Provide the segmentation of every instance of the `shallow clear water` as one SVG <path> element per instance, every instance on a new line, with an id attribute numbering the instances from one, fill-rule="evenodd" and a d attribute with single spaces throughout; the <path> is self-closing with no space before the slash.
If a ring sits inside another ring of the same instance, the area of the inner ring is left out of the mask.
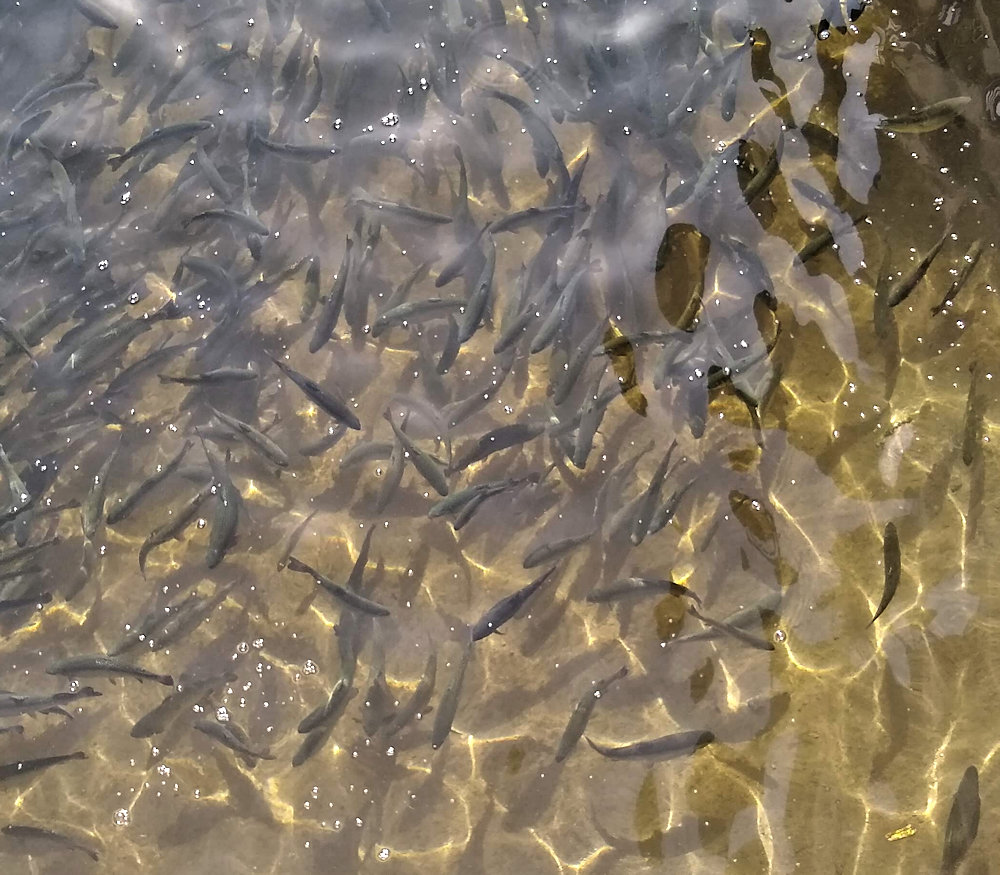
<path id="1" fill-rule="evenodd" d="M 180 2 L 0 2 L 4 202 L 0 211 L 0 312 L 6 321 L 0 423 L 10 497 L 0 558 L 2 602 L 0 656 L 3 689 L 37 697 L 93 687 L 58 713 L 17 715 L 18 700 L 1 697 L 0 764 L 83 751 L 87 756 L 0 780 L 1 820 L 50 829 L 101 855 L 0 834 L 0 860 L 8 871 L 295 872 L 989 872 L 996 838 L 990 707 L 1000 681 L 992 545 L 997 535 L 994 456 L 996 128 L 997 16 L 989 3 L 694 2 L 406 3 L 397 0 Z M 443 716 L 473 623 L 554 565 L 555 571 L 501 629 L 472 645 L 450 732 Z M 122 649 L 121 659 L 170 677 L 166 683 L 48 671 L 61 659 Z M 294 533 L 293 556 L 355 593 L 367 534 L 372 533 L 359 593 L 389 613 L 372 619 L 281 563 Z M 449 491 L 512 479 L 456 530 L 453 515 L 428 516 L 442 475 Z M 353 696 L 302 764 L 300 724 L 340 682 Z M 560 763 L 554 754 L 577 702 L 625 667 L 602 691 L 581 740 Z M 122 521 L 106 523 L 128 493 L 188 442 L 185 457 Z M 438 666 L 430 704 L 392 735 L 391 716 L 411 700 L 433 652 Z M 618 759 L 597 751 L 686 731 L 703 743 Z M 690 590 L 593 601 L 624 578 L 671 580 Z M 240 758 L 194 724 L 238 725 L 262 760 Z M 485 434 L 515 424 L 535 427 L 511 447 L 462 462 Z M 343 401 L 331 416 L 272 361 L 272 356 Z M 187 527 L 149 550 L 151 536 L 213 482 Z M 251 366 L 256 372 L 205 387 L 160 380 Z M 384 327 L 377 317 L 406 300 L 451 299 Z M 524 569 L 532 550 L 576 535 L 576 547 Z M 236 511 L 236 537 L 207 562 L 227 512 Z M 482 226 L 533 206 L 557 210 L 487 231 Z M 899 540 L 898 584 L 874 623 L 893 566 L 891 529 Z M 212 409 L 253 426 L 249 440 L 233 436 Z M 5 550 L 60 539 L 14 563 Z M 978 769 L 977 793 L 958 792 L 968 766 Z M 385 413 L 414 445 L 405 453 Z M 453 262 L 463 275 L 434 287 Z M 225 504 L 227 475 L 242 499 Z M 439 360 L 466 333 L 453 363 Z"/>

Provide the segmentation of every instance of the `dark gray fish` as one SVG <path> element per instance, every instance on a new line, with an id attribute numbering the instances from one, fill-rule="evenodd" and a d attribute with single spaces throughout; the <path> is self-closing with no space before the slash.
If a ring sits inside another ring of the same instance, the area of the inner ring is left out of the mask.
<path id="1" fill-rule="evenodd" d="M 290 556 L 309 523 L 318 511 L 318 509 L 314 509 L 292 530 L 279 558 L 277 564 L 277 570 L 280 571 L 286 567 Z"/>
<path id="2" fill-rule="evenodd" d="M 63 707 L 78 700 L 102 696 L 102 694 L 91 687 L 85 686 L 69 692 L 62 692 L 46 695 L 25 695 L 8 692 L 0 693 L 0 717 L 6 717 L 39 713 L 47 714 L 52 713 L 58 713 L 70 717 Z"/>
<path id="3" fill-rule="evenodd" d="M 580 699 L 577 703 L 557 747 L 555 758 L 556 762 L 562 762 L 572 751 L 583 734 L 593 711 L 598 701 L 614 683 L 627 675 L 628 671 L 627 666 L 623 667 L 607 678 L 597 681 Z"/>
<path id="4" fill-rule="evenodd" d="M 961 96 L 942 100 L 910 112 L 900 115 L 882 118 L 878 124 L 878 128 L 896 133 L 926 133 L 940 129 L 956 118 L 971 101 L 970 96 Z"/>
<path id="5" fill-rule="evenodd" d="M 109 12 L 93 0 L 70 0 L 77 8 L 92 24 L 105 29 L 117 30 L 119 25 Z"/>
<path id="6" fill-rule="evenodd" d="M 255 133 L 253 141 L 255 145 L 276 156 L 290 161 L 312 163 L 331 158 L 340 152 L 334 144 L 318 145 L 301 145 L 285 142 L 278 142 Z"/>
<path id="7" fill-rule="evenodd" d="M 411 697 L 406 703 L 401 705 L 383 727 L 383 732 L 386 737 L 391 737 L 410 723 L 414 718 L 425 713 L 430 702 L 435 685 L 437 665 L 437 657 L 436 652 L 432 650 L 426 663 L 424 671 Z"/>
<path id="8" fill-rule="evenodd" d="M 140 681 L 149 680 L 168 686 L 175 685 L 172 676 L 153 672 L 121 661 L 114 657 L 102 655 L 94 655 L 67 658 L 54 663 L 46 669 L 46 674 L 59 675 L 71 677 L 102 676 L 106 675 L 135 678 Z"/>
<path id="9" fill-rule="evenodd" d="M 346 605 L 370 616 L 389 616 L 391 611 L 384 606 L 366 598 L 351 590 L 336 583 L 293 556 L 289 556 L 287 568 L 292 571 L 311 575 L 318 584 Z"/>
<path id="10" fill-rule="evenodd" d="M 258 371 L 252 367 L 244 368 L 223 367 L 190 375 L 170 375 L 162 374 L 158 375 L 160 382 L 165 383 L 174 383 L 188 386 L 211 385 L 223 385 L 231 383 L 241 383 L 255 380 L 260 376 Z"/>
<path id="11" fill-rule="evenodd" d="M 410 220 L 419 224 L 441 225 L 450 223 L 454 220 L 451 216 L 417 208 L 407 204 L 400 203 L 363 197 L 353 198 L 353 202 L 369 210 L 377 211 L 380 215 L 400 218 Z"/>
<path id="12" fill-rule="evenodd" d="M 109 164 L 114 171 L 128 160 L 166 142 L 180 144 L 202 132 L 213 127 L 213 123 L 206 120 L 191 122 L 186 122 L 166 127 L 154 129 L 151 133 L 121 154 L 108 159 Z"/>
<path id="13" fill-rule="evenodd" d="M 424 452 L 417 447 L 404 431 L 397 426 L 390 413 L 386 410 L 385 417 L 390 424 L 397 440 L 403 447 L 410 461 L 422 476 L 435 490 L 439 495 L 446 496 L 449 491 L 446 474 L 443 467 L 429 454 Z"/>
<path id="14" fill-rule="evenodd" d="M 262 432 L 251 425 L 222 412 L 210 406 L 211 412 L 218 420 L 231 429 L 251 447 L 272 463 L 282 468 L 288 467 L 290 460 L 286 452 L 272 439 Z"/>
<path id="15" fill-rule="evenodd" d="M 459 324 L 450 313 L 447 318 L 448 330 L 443 348 L 435 369 L 438 374 L 442 375 L 448 372 L 454 364 L 460 351 L 461 345 Z"/>
<path id="16" fill-rule="evenodd" d="M 334 687 L 327 701 L 323 703 L 311 712 L 298 724 L 297 731 L 301 734 L 309 733 L 318 728 L 336 721 L 340 716 L 346 706 L 357 693 L 357 691 L 346 678 L 340 678 Z"/>
<path id="17" fill-rule="evenodd" d="M 341 399 L 330 392 L 323 389 L 311 379 L 296 371 L 269 353 L 267 355 L 281 371 L 299 387 L 302 392 L 318 407 L 333 418 L 355 430 L 361 430 L 361 424 L 357 417 Z"/>
<path id="18" fill-rule="evenodd" d="M 221 562 L 229 548 L 235 543 L 240 509 L 242 499 L 228 472 L 229 455 L 228 450 L 225 462 L 220 465 L 210 452 L 202 437 L 203 449 L 210 464 L 217 486 L 216 499 L 216 508 L 209 538 L 209 543 L 206 553 L 206 564 L 209 569 L 214 568 Z"/>
<path id="19" fill-rule="evenodd" d="M 592 530 L 587 532 L 570 536 L 554 541 L 542 544 L 532 549 L 525 555 L 522 565 L 526 570 L 550 561 L 557 559 L 587 542 L 596 533 Z"/>
<path id="20" fill-rule="evenodd" d="M 750 646 L 763 651 L 775 651 L 775 646 L 772 642 L 746 631 L 738 626 L 724 621 L 715 620 L 700 613 L 695 607 L 691 606 L 687 611 L 711 629 L 715 629 Z"/>
<path id="21" fill-rule="evenodd" d="M 118 643 L 107 652 L 110 657 L 118 656 L 143 642 L 148 642 L 152 635 L 172 621 L 177 614 L 183 614 L 190 611 L 203 601 L 197 592 L 192 592 L 176 605 L 158 605 L 135 624 L 129 624 L 126 633 Z"/>
<path id="22" fill-rule="evenodd" d="M 317 255 L 309 259 L 309 264 L 305 278 L 302 302 L 300 308 L 300 321 L 307 322 L 311 317 L 320 298 L 320 282 L 321 262 Z"/>
<path id="23" fill-rule="evenodd" d="M 108 474 L 122 444 L 120 439 L 114 449 L 103 463 L 94 477 L 92 485 L 81 507 L 81 516 L 83 533 L 86 538 L 92 541 L 104 516 L 104 511 Z"/>
<path id="24" fill-rule="evenodd" d="M 248 761 L 248 765 L 252 765 L 257 759 L 272 760 L 276 758 L 267 750 L 258 750 L 251 747 L 246 733 L 238 726 L 230 722 L 219 722 L 217 719 L 198 719 L 192 724 L 194 728 L 232 750 Z"/>
<path id="25" fill-rule="evenodd" d="M 460 310 L 467 303 L 460 299 L 429 298 L 419 301 L 408 301 L 383 311 L 376 319 L 371 327 L 371 337 L 378 337 L 389 327 L 420 319 L 425 320 L 428 315 L 450 315 L 452 311 Z"/>
<path id="26" fill-rule="evenodd" d="M 219 221 L 229 224 L 246 233 L 254 234 L 264 237 L 270 236 L 270 230 L 255 217 L 241 211 L 226 207 L 208 209 L 186 218 L 182 222 L 182 227 L 186 229 L 193 224 L 205 221 Z"/>
<path id="27" fill-rule="evenodd" d="M 484 435 L 467 448 L 451 466 L 452 471 L 461 471 L 495 453 L 530 441 L 542 434 L 546 428 L 545 423 L 515 423 L 492 430 Z"/>
<path id="28" fill-rule="evenodd" d="M 684 496 L 698 480 L 694 478 L 673 492 L 667 500 L 657 510 L 650 521 L 647 531 L 647 536 L 657 533 L 672 521 Z"/>
<path id="29" fill-rule="evenodd" d="M 163 465 L 158 465 L 155 472 L 114 503 L 112 509 L 108 512 L 106 520 L 109 525 L 113 525 L 126 518 L 145 497 L 160 483 L 168 477 L 179 467 L 187 452 L 193 445 L 193 441 L 186 440 L 180 450 Z"/>
<path id="30" fill-rule="evenodd" d="M 900 579 L 901 565 L 900 549 L 896 527 L 890 521 L 886 526 L 884 532 L 883 554 L 884 576 L 884 588 L 881 600 L 871 620 L 867 625 L 871 626 L 886 609 L 894 596 Z"/>
<path id="31" fill-rule="evenodd" d="M 4 836 L 23 843 L 28 848 L 35 846 L 41 851 L 56 849 L 81 851 L 91 858 L 95 862 L 99 861 L 99 855 L 97 851 L 71 837 L 46 829 L 27 825 L 9 824 L 0 829 Z"/>
<path id="32" fill-rule="evenodd" d="M 743 629 L 761 624 L 765 617 L 776 612 L 780 605 L 783 595 L 779 592 L 772 592 L 765 596 L 760 602 L 738 611 L 728 616 L 721 621 L 717 621 L 728 627 Z M 671 646 L 683 643 L 716 640 L 730 633 L 728 628 L 724 630 L 719 628 L 709 628 L 701 631 L 682 636 L 671 641 Z"/>
<path id="33" fill-rule="evenodd" d="M 903 302 L 926 274 L 931 264 L 951 235 L 952 231 L 950 222 L 940 237 L 921 260 L 888 286 L 886 293 L 888 306 L 892 308 Z"/>
<path id="34" fill-rule="evenodd" d="M 976 240 L 971 246 L 963 258 L 962 268 L 939 303 L 931 308 L 931 314 L 935 315 L 947 308 L 953 307 L 958 294 L 965 285 L 978 263 L 982 255 L 984 247 L 982 241 Z"/>
<path id="35" fill-rule="evenodd" d="M 487 251 L 484 265 L 468 299 L 463 317 L 459 325 L 459 331 L 458 340 L 461 345 L 469 341 L 476 331 L 488 311 L 496 263 L 496 247 L 495 242 L 491 234 L 487 234 Z"/>
<path id="36" fill-rule="evenodd" d="M 0 333 L 23 352 L 33 363 L 35 359 L 30 346 L 21 331 L 12 323 L 4 317 L 0 317 Z"/>
<path id="37" fill-rule="evenodd" d="M 162 702 L 138 720 L 129 734 L 138 739 L 151 737 L 163 732 L 183 713 L 189 710 L 214 688 L 224 683 L 232 683 L 237 677 L 231 671 L 220 675 L 200 678 L 196 677 L 190 678 L 182 676 L 175 691 L 167 695 Z"/>
<path id="38" fill-rule="evenodd" d="M 51 603 L 53 597 L 51 593 L 45 592 L 36 595 L 10 599 L 4 599 L 0 600 L 0 613 L 16 610 L 28 606 L 40 606 Z"/>
<path id="39" fill-rule="evenodd" d="M 470 636 L 465 644 L 457 667 L 442 696 L 436 712 L 432 732 L 432 748 L 436 750 L 440 748 L 450 735 L 457 710 L 465 674 L 473 649 L 474 638 Z"/>
<path id="40" fill-rule="evenodd" d="M 203 504 L 214 494 L 215 482 L 209 484 L 197 493 L 183 505 L 175 510 L 165 523 L 157 527 L 149 534 L 140 547 L 138 555 L 138 562 L 141 574 L 145 575 L 145 564 L 149 553 L 153 548 L 177 537 L 194 519 Z"/>
<path id="41" fill-rule="evenodd" d="M 514 617 L 526 602 L 548 579 L 558 567 L 554 565 L 532 582 L 502 599 L 485 612 L 472 628 L 472 641 L 478 641 L 494 633 L 504 624 Z"/>
<path id="42" fill-rule="evenodd" d="M 10 134 L 5 151 L 5 161 L 10 162 L 28 139 L 52 116 L 52 110 L 42 110 L 21 121 Z"/>
<path id="43" fill-rule="evenodd" d="M 321 455 L 338 443 L 343 438 L 347 431 L 345 426 L 339 424 L 328 428 L 327 432 L 319 438 L 309 443 L 299 447 L 299 453 L 304 456 L 308 457 Z"/>
<path id="44" fill-rule="evenodd" d="M 970 383 L 965 410 L 962 437 L 962 459 L 966 466 L 971 465 L 979 452 L 983 439 L 982 434 L 984 414 L 987 398 L 984 388 L 982 372 L 982 367 L 975 359 L 969 367 L 970 375 Z"/>
<path id="45" fill-rule="evenodd" d="M 617 580 L 612 584 L 594 589 L 587 595 L 586 600 L 591 603 L 605 603 L 625 598 L 667 594 L 682 597 L 688 597 L 701 605 L 701 598 L 687 587 L 668 579 L 631 577 Z"/>
<path id="46" fill-rule="evenodd" d="M 941 870 L 941 875 L 953 875 L 967 854 L 977 835 L 979 826 L 981 805 L 978 771 L 975 766 L 969 766 L 964 774 L 954 797 L 945 830 L 945 838 Z"/>
<path id="47" fill-rule="evenodd" d="M 714 741 L 714 734 L 706 730 L 692 730 L 673 734 L 620 746 L 606 746 L 594 742 L 589 737 L 585 737 L 589 745 L 601 755 L 611 759 L 653 758 L 658 759 L 669 759 L 691 754 Z"/>
<path id="48" fill-rule="evenodd" d="M 345 244 L 345 248 L 340 267 L 333 286 L 322 307 L 309 343 L 309 353 L 315 353 L 329 341 L 336 327 L 343 306 L 348 278 L 352 270 L 353 260 L 353 240 L 348 236 Z"/>
<path id="49" fill-rule="evenodd" d="M 383 481 L 375 507 L 376 513 L 380 514 L 385 511 L 401 484 L 405 469 L 406 454 L 404 446 L 400 437 L 395 435 L 389 457 L 389 462 L 383 476 Z"/>
<path id="50" fill-rule="evenodd" d="M 637 513 L 634 519 L 630 534 L 630 539 L 633 545 L 637 546 L 641 544 L 648 532 L 658 505 L 664 479 L 666 477 L 672 455 L 677 445 L 677 441 L 675 437 L 653 475 L 645 491 Z"/>
<path id="51" fill-rule="evenodd" d="M 70 754 L 50 756 L 13 762 L 0 765 L 0 782 L 16 778 L 20 776 L 30 774 L 43 769 L 69 761 L 86 759 L 87 755 L 81 750 Z"/>

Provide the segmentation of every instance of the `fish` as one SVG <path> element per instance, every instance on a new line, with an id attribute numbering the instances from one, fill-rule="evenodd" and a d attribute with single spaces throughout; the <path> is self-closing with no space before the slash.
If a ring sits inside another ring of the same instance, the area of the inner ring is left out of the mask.
<path id="1" fill-rule="evenodd" d="M 580 534 L 568 536 L 551 542 L 541 544 L 530 550 L 523 558 L 522 568 L 529 569 L 553 560 L 557 559 L 587 542 L 593 537 L 596 532 L 592 530 Z"/>
<path id="2" fill-rule="evenodd" d="M 214 568 L 221 562 L 229 548 L 235 543 L 240 509 L 242 499 L 228 473 L 229 452 L 224 464 L 220 465 L 210 452 L 203 438 L 199 435 L 206 456 L 209 462 L 217 486 L 216 499 L 216 508 L 209 537 L 209 543 L 206 553 L 206 564 L 209 569 Z"/>
<path id="3" fill-rule="evenodd" d="M 411 439 L 397 425 L 387 410 L 383 416 L 389 422 L 395 436 L 404 449 L 409 460 L 423 477 L 440 496 L 448 496 L 449 488 L 445 471 L 430 454 L 425 453 L 415 446 Z"/>
<path id="4" fill-rule="evenodd" d="M 51 593 L 43 592 L 35 595 L 9 599 L 0 599 L 0 613 L 12 611 L 28 606 L 36 606 L 40 608 L 43 605 L 51 603 L 53 597 Z"/>
<path id="5" fill-rule="evenodd" d="M 281 468 L 286 468 L 290 463 L 289 456 L 275 441 L 251 425 L 216 409 L 210 406 L 212 415 L 246 441 L 248 445 L 269 461 Z"/>
<path id="6" fill-rule="evenodd" d="M 49 756 L 12 762 L 0 765 L 0 782 L 13 779 L 20 776 L 33 773 L 62 763 L 77 760 L 87 759 L 87 754 L 81 750 L 68 754 Z"/>
<path id="7" fill-rule="evenodd" d="M 140 718 L 134 725 L 130 733 L 132 738 L 140 739 L 147 738 L 163 733 L 184 711 L 188 710 L 201 700 L 214 688 L 224 683 L 233 683 L 237 676 L 231 672 L 226 672 L 219 675 L 203 677 L 182 675 L 175 691 L 170 693 L 155 707 Z"/>
<path id="8" fill-rule="evenodd" d="M 383 735 L 388 738 L 393 736 L 407 725 L 417 716 L 426 713 L 434 690 L 437 667 L 437 651 L 431 650 L 422 675 L 411 697 L 405 704 L 401 704 L 382 728 Z"/>
<path id="9" fill-rule="evenodd" d="M 516 423 L 491 430 L 466 448 L 450 466 L 453 472 L 463 471 L 473 464 L 484 460 L 493 454 L 531 441 L 545 432 L 547 425 L 540 422 Z"/>
<path id="10" fill-rule="evenodd" d="M 140 547 L 138 555 L 138 562 L 140 571 L 145 577 L 145 566 L 148 555 L 154 547 L 161 545 L 172 539 L 176 538 L 194 519 L 203 504 L 215 493 L 215 481 L 204 487 L 183 505 L 174 511 L 171 518 L 161 525 L 155 528 L 146 538 Z"/>
<path id="11" fill-rule="evenodd" d="M 967 854 L 977 835 L 980 820 L 981 806 L 978 771 L 975 766 L 969 766 L 965 771 L 954 796 L 945 829 L 945 837 L 941 869 L 942 875 L 953 875 Z"/>
<path id="12" fill-rule="evenodd" d="M 970 466 L 981 451 L 984 410 L 987 399 L 982 372 L 982 367 L 978 361 L 974 360 L 969 366 L 970 376 L 969 392 L 966 403 L 962 436 L 962 459 L 965 466 Z"/>
<path id="13" fill-rule="evenodd" d="M 204 718 L 195 721 L 192 725 L 197 730 L 227 747 L 243 757 L 247 764 L 252 766 L 257 759 L 272 760 L 276 758 L 267 750 L 258 750 L 251 747 L 247 735 L 241 728 L 229 721 L 223 722 L 213 719 Z"/>
<path id="14" fill-rule="evenodd" d="M 375 507 L 376 513 L 381 513 L 385 511 L 399 487 L 405 470 L 406 453 L 401 438 L 398 434 L 394 439 L 389 457 L 389 463 L 384 473 L 384 478 Z"/>
<path id="15" fill-rule="evenodd" d="M 674 491 L 668 499 L 657 510 L 650 521 L 647 531 L 647 536 L 658 532 L 672 521 L 684 496 L 698 480 L 694 477 L 684 485 Z"/>
<path id="16" fill-rule="evenodd" d="M 185 122 L 161 128 L 156 128 L 145 137 L 119 155 L 108 158 L 108 163 L 112 170 L 116 170 L 127 161 L 165 142 L 175 142 L 182 143 L 213 127 L 213 122 L 206 120 L 200 120 L 192 122 Z"/>
<path id="17" fill-rule="evenodd" d="M 530 583 L 499 601 L 486 611 L 472 627 L 472 640 L 477 641 L 497 632 L 500 627 L 514 617 L 531 596 L 547 581 L 555 571 L 558 566 L 554 565 Z"/>
<path id="18" fill-rule="evenodd" d="M 82 530 L 87 540 L 92 541 L 104 516 L 104 510 L 108 475 L 111 467 L 122 445 L 121 439 L 105 460 L 94 477 L 91 487 L 81 507 Z"/>
<path id="19" fill-rule="evenodd" d="M 277 562 L 276 570 L 281 571 L 286 567 L 290 556 L 309 523 L 318 511 L 318 509 L 314 509 L 292 530 L 279 558 Z"/>
<path id="20" fill-rule="evenodd" d="M 675 437 L 662 460 L 653 474 L 646 489 L 631 528 L 630 539 L 633 545 L 639 546 L 649 532 L 649 528 L 657 509 L 664 479 L 666 477 L 672 455 L 677 445 L 677 441 Z"/>
<path id="21" fill-rule="evenodd" d="M 452 730 L 452 726 L 456 715 L 465 674 L 472 654 L 474 641 L 470 631 L 470 635 L 465 643 L 459 662 L 442 696 L 435 715 L 431 736 L 432 748 L 437 751 L 449 737 Z"/>
<path id="22" fill-rule="evenodd" d="M 315 582 L 339 600 L 350 607 L 363 613 L 377 617 L 388 616 L 392 613 L 389 608 L 362 596 L 352 590 L 334 582 L 294 556 L 289 556 L 287 567 L 290 571 L 308 574 L 314 578 Z"/>
<path id="23" fill-rule="evenodd" d="M 872 625 L 887 608 L 895 594 L 899 582 L 901 569 L 900 548 L 895 523 L 889 522 L 884 529 L 883 548 L 884 586 L 882 598 L 872 618 L 867 625 Z"/>
<path id="24" fill-rule="evenodd" d="M 878 121 L 878 129 L 898 134 L 920 134 L 939 130 L 959 116 L 963 109 L 971 103 L 971 98 L 966 95 L 942 100 L 921 108 L 897 116 L 883 117 Z"/>
<path id="25" fill-rule="evenodd" d="M 1 444 L 0 447 L 0 468 L 4 475 L 8 491 L 11 497 L 11 508 L 14 509 L 27 507 L 33 504 L 33 498 L 23 480 L 17 472 Z"/>
<path id="26" fill-rule="evenodd" d="M 115 501 L 112 508 L 107 514 L 106 521 L 108 525 L 114 525 L 129 516 L 142 500 L 158 485 L 177 470 L 187 453 L 193 445 L 193 441 L 187 439 L 178 452 L 164 464 L 157 466 L 157 470 L 151 475 L 142 481 L 126 494 Z"/>
<path id="27" fill-rule="evenodd" d="M 245 232 L 267 238 L 271 233 L 268 227 L 259 221 L 256 217 L 229 207 L 222 207 L 208 209 L 183 219 L 181 225 L 185 230 L 193 224 L 208 221 L 221 221 Z"/>
<path id="28" fill-rule="evenodd" d="M 353 262 L 353 240 L 348 236 L 345 244 L 345 248 L 340 267 L 333 286 L 322 307 L 309 343 L 309 353 L 315 353 L 329 342 L 338 321 L 343 305 L 348 278 L 351 273 Z M 277 360 L 273 359 L 276 363 L 281 367 Z"/>
<path id="29" fill-rule="evenodd" d="M 341 677 L 333 689 L 327 701 L 316 708 L 298 724 L 297 731 L 301 734 L 307 734 L 318 728 L 331 725 L 340 717 L 349 702 L 357 695 L 357 691 L 346 678 Z"/>
<path id="30" fill-rule="evenodd" d="M 930 308 L 932 315 L 936 315 L 947 308 L 953 307 L 959 291 L 965 286 L 980 260 L 984 250 L 984 246 L 982 240 L 975 240 L 963 258 L 962 265 L 955 279 L 939 303 Z"/>
<path id="31" fill-rule="evenodd" d="M 393 217 L 405 219 L 421 224 L 439 225 L 450 224 L 453 220 L 452 216 L 418 208 L 407 204 L 364 197 L 354 197 L 353 203 L 370 210 Z"/>
<path id="32" fill-rule="evenodd" d="M 446 299 L 433 297 L 419 301 L 408 301 L 383 311 L 371 325 L 371 336 L 377 338 L 390 327 L 411 321 L 422 320 L 431 315 L 442 314 L 450 315 L 452 311 L 460 310 L 466 303 L 461 299 Z"/>
<path id="33" fill-rule="evenodd" d="M 770 641 L 752 634 L 729 622 L 715 620 L 700 613 L 695 607 L 691 606 L 687 611 L 707 626 L 708 626 L 745 643 L 754 648 L 765 651 L 775 651 L 775 645 Z"/>
<path id="34" fill-rule="evenodd" d="M 0 316 L 0 333 L 23 352 L 34 364 L 35 357 L 32 351 L 31 346 L 20 330 L 14 324 L 4 317 Z"/>
<path id="35" fill-rule="evenodd" d="M 71 691 L 44 695 L 19 694 L 11 692 L 0 692 L 0 717 L 7 717 L 40 713 L 44 714 L 57 713 L 68 717 L 72 716 L 64 710 L 63 706 L 80 700 L 102 696 L 100 692 L 89 686 L 84 686 Z"/>
<path id="36" fill-rule="evenodd" d="M 97 3 L 92 0 L 71 0 L 80 12 L 93 24 L 99 27 L 112 30 L 117 30 L 119 25 L 113 17 Z"/>
<path id="37" fill-rule="evenodd" d="M 84 853 L 96 862 L 100 859 L 99 853 L 92 848 L 68 836 L 46 829 L 28 825 L 9 824 L 0 829 L 4 836 L 22 843 L 28 847 L 36 846 L 42 851 L 55 848 L 59 849 L 80 851 Z"/>
<path id="38" fill-rule="evenodd" d="M 133 678 L 140 681 L 151 680 L 166 686 L 174 686 L 173 676 L 153 672 L 121 661 L 114 657 L 102 655 L 93 655 L 67 658 L 54 663 L 46 669 L 46 674 L 80 677 L 100 675 L 108 675 Z"/>
<path id="39" fill-rule="evenodd" d="M 932 246 L 921 260 L 894 281 L 890 283 L 885 291 L 886 300 L 890 308 L 896 307 L 906 299 L 926 274 L 931 264 L 953 232 L 949 222 L 940 238 Z"/>
<path id="40" fill-rule="evenodd" d="M 631 759 L 636 758 L 669 759 L 692 754 L 697 750 L 713 742 L 716 736 L 709 730 L 692 730 L 667 735 L 656 738 L 619 746 L 608 746 L 597 743 L 588 737 L 584 736 L 589 745 L 602 756 L 612 759 Z"/>
<path id="41" fill-rule="evenodd" d="M 496 263 L 496 247 L 495 242 L 491 234 L 487 234 L 487 249 L 485 261 L 479 276 L 466 303 L 464 314 L 459 326 L 458 341 L 460 345 L 468 342 L 477 330 L 489 308 L 490 299 Z"/>
<path id="42" fill-rule="evenodd" d="M 161 383 L 174 383 L 187 386 L 220 385 L 253 381 L 259 378 L 259 373 L 254 367 L 244 368 L 224 367 L 189 375 L 176 375 L 158 374 Z"/>
<path id="43" fill-rule="evenodd" d="M 779 592 L 771 592 L 758 602 L 750 606 L 739 610 L 720 621 L 727 629 L 711 628 L 698 632 L 688 634 L 674 639 L 670 642 L 670 646 L 675 646 L 682 643 L 716 640 L 729 633 L 728 627 L 742 629 L 759 624 L 768 616 L 778 611 L 783 595 Z"/>
<path id="44" fill-rule="evenodd" d="M 326 160 L 338 154 L 339 150 L 335 144 L 317 144 L 303 145 L 286 142 L 278 142 L 254 132 L 253 141 L 254 145 L 280 158 L 295 162 L 313 163 Z"/>
<path id="45" fill-rule="evenodd" d="M 626 598 L 650 595 L 663 595 L 667 594 L 691 599 L 700 605 L 702 600 L 696 593 L 686 586 L 668 579 L 633 577 L 615 580 L 612 584 L 596 588 L 589 593 L 586 598 L 587 602 L 600 604 Z"/>
<path id="46" fill-rule="evenodd" d="M 275 365 L 320 409 L 339 422 L 354 430 L 361 430 L 361 424 L 357 417 L 341 399 L 332 393 L 323 389 L 311 379 L 296 371 L 269 353 L 266 353 Z"/>
<path id="47" fill-rule="evenodd" d="M 615 682 L 625 677 L 628 673 L 628 666 L 623 666 L 618 671 L 606 678 L 597 681 L 578 701 L 557 746 L 555 757 L 555 762 L 562 762 L 568 757 L 585 731 L 592 713 L 597 703 Z"/>

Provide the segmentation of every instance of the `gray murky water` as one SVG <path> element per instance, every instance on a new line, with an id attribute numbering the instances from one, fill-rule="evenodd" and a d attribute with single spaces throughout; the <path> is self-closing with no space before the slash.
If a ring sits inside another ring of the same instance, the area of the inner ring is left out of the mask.
<path id="1" fill-rule="evenodd" d="M 0 5 L 4 201 L 0 213 L 4 485 L 0 738 L 1 859 L 6 871 L 307 872 L 995 872 L 993 702 L 1000 682 L 992 546 L 998 534 L 994 429 L 996 223 L 1000 12 L 987 0 L 902 4 L 801 0 L 408 4 L 397 0 L 192 2 L 5 0 Z M 62 659 L 105 653 L 163 676 L 159 683 L 56 668 Z M 579 701 L 594 705 L 584 738 L 556 753 Z M 120 520 L 124 497 L 176 458 L 167 475 Z M 488 610 L 554 568 L 521 608 Z M 233 752 L 212 735 L 233 726 L 252 755 Z M 469 647 L 470 625 L 503 623 Z M 462 499 L 439 515 L 440 491 Z M 170 380 L 211 373 L 208 386 Z M 253 427 L 242 438 L 225 416 Z M 329 579 L 332 595 L 300 563 Z"/>

